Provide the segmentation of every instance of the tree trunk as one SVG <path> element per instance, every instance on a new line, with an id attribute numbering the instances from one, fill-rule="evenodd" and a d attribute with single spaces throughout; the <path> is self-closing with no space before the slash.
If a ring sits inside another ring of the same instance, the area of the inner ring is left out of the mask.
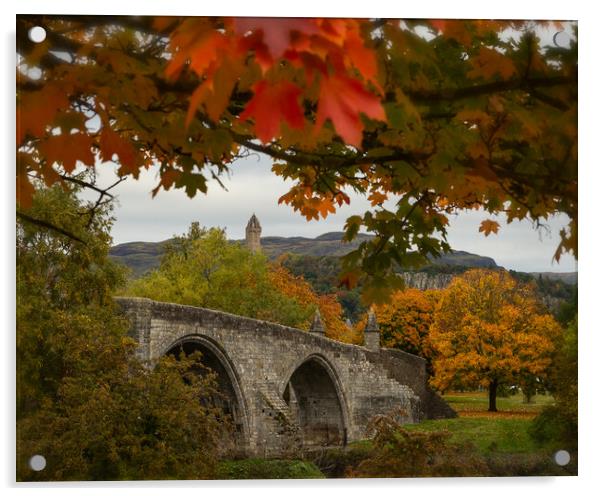
<path id="1" fill-rule="evenodd" d="M 493 412 L 497 412 L 496 403 L 496 399 L 498 383 L 497 379 L 494 379 L 490 382 L 489 387 L 489 406 L 488 411 Z"/>

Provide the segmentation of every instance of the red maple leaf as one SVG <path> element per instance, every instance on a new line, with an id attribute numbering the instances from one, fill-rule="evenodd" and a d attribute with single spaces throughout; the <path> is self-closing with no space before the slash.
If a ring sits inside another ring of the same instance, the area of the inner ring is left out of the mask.
<path id="1" fill-rule="evenodd" d="M 282 120 L 286 121 L 290 127 L 299 129 L 303 127 L 304 121 L 303 113 L 298 100 L 301 90 L 298 86 L 287 81 L 281 81 L 274 83 L 269 83 L 263 79 L 254 86 L 254 96 L 248 103 L 244 111 L 240 114 L 240 118 L 244 120 L 254 118 L 256 135 L 264 142 L 268 142 L 279 134 Z"/>
<path id="2" fill-rule="evenodd" d="M 234 18 L 235 31 L 240 35 L 244 35 L 250 31 L 253 32 L 261 31 L 263 43 L 266 45 L 274 59 L 280 58 L 291 45 L 292 37 L 295 33 L 301 33 L 305 35 L 311 35 L 320 32 L 318 27 L 313 19 L 295 18 L 249 18 Z"/>
<path id="3" fill-rule="evenodd" d="M 386 120 L 385 114 L 379 98 L 364 88 L 359 81 L 345 75 L 336 74 L 332 75 L 322 75 L 319 100 L 316 121 L 316 130 L 320 129 L 326 119 L 330 119 L 339 135 L 348 143 L 357 147 L 361 145 L 363 126 L 359 116 L 360 112 L 373 119 Z"/>

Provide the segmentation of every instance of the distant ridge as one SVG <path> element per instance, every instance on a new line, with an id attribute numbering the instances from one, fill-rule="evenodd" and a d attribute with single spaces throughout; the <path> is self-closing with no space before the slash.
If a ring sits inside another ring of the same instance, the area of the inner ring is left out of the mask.
<path id="1" fill-rule="evenodd" d="M 372 239 L 371 235 L 359 233 L 352 243 L 342 243 L 343 232 L 329 232 L 314 238 L 308 238 L 299 236 L 291 237 L 268 236 L 261 238 L 261 247 L 272 260 L 284 253 L 290 253 L 300 255 L 340 257 L 357 248 L 361 242 Z M 129 242 L 116 245 L 111 248 L 109 254 L 112 259 L 121 263 L 132 270 L 134 276 L 139 276 L 159 266 L 161 258 L 171 239 L 159 242 Z M 493 268 L 499 267 L 493 258 L 480 256 L 463 251 L 453 251 L 435 260 L 432 265 Z M 240 243 L 245 240 L 235 240 Z"/>
<path id="2" fill-rule="evenodd" d="M 578 280 L 578 272 L 573 272 L 530 272 L 529 274 L 535 277 L 541 276 L 542 278 L 547 279 L 554 281 L 561 281 L 571 285 L 577 284 Z"/>

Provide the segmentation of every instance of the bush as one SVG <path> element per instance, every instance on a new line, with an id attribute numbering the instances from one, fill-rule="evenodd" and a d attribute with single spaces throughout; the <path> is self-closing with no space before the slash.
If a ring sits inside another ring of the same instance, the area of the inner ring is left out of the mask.
<path id="1" fill-rule="evenodd" d="M 343 448 L 332 448 L 326 449 L 313 453 L 308 456 L 311 460 L 327 478 L 343 478 L 349 473 L 353 472 L 361 462 L 369 458 L 373 451 L 373 447 L 371 441 L 363 441 L 359 442 L 355 442 Z"/>
<path id="2" fill-rule="evenodd" d="M 471 443 L 455 444 L 449 444 L 450 433 L 446 431 L 427 432 L 411 431 L 403 428 L 396 420 L 395 415 L 376 417 L 371 426 L 374 431 L 372 454 L 347 474 L 353 477 L 436 477 L 479 476 L 488 475 L 488 468 L 483 457 Z"/>
<path id="3" fill-rule="evenodd" d="M 565 411 L 560 407 L 555 405 L 546 407 L 533 421 L 528 431 L 530 435 L 535 441 L 541 445 L 547 445 L 554 448 L 563 449 L 574 451 L 577 449 L 577 424 L 576 420 L 572 418 L 570 414 Z"/>
<path id="4" fill-rule="evenodd" d="M 552 375 L 551 381 L 557 405 L 545 408 L 542 412 L 533 422 L 530 429 L 530 434 L 538 443 L 568 450 L 575 453 L 577 449 L 578 423 L 578 398 L 577 375 L 578 370 L 577 351 L 578 344 L 577 329 L 577 318 L 567 328 L 558 349 L 555 361 L 556 367 Z"/>

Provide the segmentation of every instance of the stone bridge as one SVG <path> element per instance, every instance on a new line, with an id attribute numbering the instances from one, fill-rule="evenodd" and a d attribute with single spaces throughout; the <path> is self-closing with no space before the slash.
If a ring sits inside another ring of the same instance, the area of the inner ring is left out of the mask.
<path id="1" fill-rule="evenodd" d="M 423 419 L 455 416 L 455 412 L 437 395 L 428 388 L 424 359 L 398 350 L 381 348 L 375 320 L 372 315 L 365 333 L 366 347 L 346 344 L 326 338 L 318 314 L 310 332 L 208 309 L 154 301 L 143 298 L 116 298 L 131 323 L 131 334 L 139 343 L 139 358 L 151 362 L 169 353 L 201 351 L 205 364 L 216 372 L 223 400 L 221 405 L 234 419 L 241 449 L 246 453 L 258 456 L 272 456 L 300 445 L 306 448 L 339 445 L 366 438 L 368 422 L 376 415 L 400 410 L 403 422 L 414 423 Z"/>

